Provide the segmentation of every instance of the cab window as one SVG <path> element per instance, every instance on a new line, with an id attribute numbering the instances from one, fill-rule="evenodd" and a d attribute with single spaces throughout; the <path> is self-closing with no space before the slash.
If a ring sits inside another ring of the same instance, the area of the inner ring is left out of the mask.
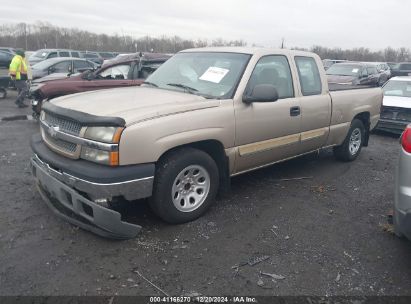
<path id="1" fill-rule="evenodd" d="M 294 93 L 290 68 L 288 61 L 286 57 L 281 55 L 270 55 L 261 58 L 256 65 L 251 76 L 248 84 L 246 90 L 246 94 L 251 94 L 251 93 L 256 85 L 266 84 L 273 85 L 276 89 L 278 93 L 279 99 L 294 97 Z"/>
<path id="2" fill-rule="evenodd" d="M 301 87 L 301 91 L 304 96 L 315 95 L 321 94 L 322 90 L 322 86 L 321 79 L 315 59 L 311 57 L 297 56 L 295 59 Z"/>

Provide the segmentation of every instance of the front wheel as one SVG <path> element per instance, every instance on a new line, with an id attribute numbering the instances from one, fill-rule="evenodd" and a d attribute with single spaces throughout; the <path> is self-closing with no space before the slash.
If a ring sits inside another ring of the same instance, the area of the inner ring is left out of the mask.
<path id="1" fill-rule="evenodd" d="M 351 124 L 349 131 L 342 145 L 338 146 L 334 148 L 334 153 L 335 157 L 339 160 L 346 161 L 352 161 L 356 159 L 360 153 L 362 147 L 364 142 L 365 136 L 365 129 L 363 123 L 358 119 L 354 119 Z"/>
<path id="2" fill-rule="evenodd" d="M 214 201 L 218 188 L 219 178 L 219 174 L 217 166 L 214 160 L 206 153 L 200 150 L 188 147 L 173 151 L 160 160 L 156 167 L 153 195 L 150 200 L 150 205 L 153 211 L 161 218 L 167 222 L 175 224 L 189 222 L 201 216 L 211 205 Z"/>
<path id="3" fill-rule="evenodd" d="M 0 88 L 0 99 L 5 99 L 7 97 L 7 93 L 6 89 Z"/>

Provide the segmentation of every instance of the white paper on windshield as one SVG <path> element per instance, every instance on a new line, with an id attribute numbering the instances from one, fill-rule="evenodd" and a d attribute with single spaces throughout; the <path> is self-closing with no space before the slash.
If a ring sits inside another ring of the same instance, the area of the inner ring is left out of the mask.
<path id="1" fill-rule="evenodd" d="M 229 71 L 230 70 L 222 68 L 216 67 L 209 67 L 201 77 L 198 78 L 201 80 L 212 82 L 215 83 L 220 83 L 221 81 Z"/>
<path id="2" fill-rule="evenodd" d="M 354 68 L 353 70 L 352 68 L 352 73 L 356 73 L 360 70 L 358 68 Z"/>

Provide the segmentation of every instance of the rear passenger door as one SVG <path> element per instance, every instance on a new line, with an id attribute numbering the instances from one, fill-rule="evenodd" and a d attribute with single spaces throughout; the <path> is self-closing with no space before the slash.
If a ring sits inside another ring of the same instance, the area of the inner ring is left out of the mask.
<path id="1" fill-rule="evenodd" d="M 274 102 L 255 102 L 248 104 L 241 102 L 235 103 L 236 134 L 235 145 L 238 149 L 236 160 L 236 173 L 241 172 L 272 163 L 298 154 L 300 142 L 300 129 L 301 125 L 300 104 L 300 99 L 296 96 L 294 88 L 292 75 L 288 57 L 284 55 L 270 55 L 261 57 L 255 66 L 244 93 L 252 92 L 256 85 L 273 85 L 277 91 L 280 98 Z"/>
<path id="2" fill-rule="evenodd" d="M 296 56 L 295 61 L 299 80 L 301 113 L 302 118 L 301 125 L 301 140 L 300 153 L 304 153 L 315 150 L 325 145 L 329 133 L 329 129 L 331 114 L 331 98 L 327 90 L 322 85 L 322 81 L 317 64 L 318 64 L 314 57 Z"/>

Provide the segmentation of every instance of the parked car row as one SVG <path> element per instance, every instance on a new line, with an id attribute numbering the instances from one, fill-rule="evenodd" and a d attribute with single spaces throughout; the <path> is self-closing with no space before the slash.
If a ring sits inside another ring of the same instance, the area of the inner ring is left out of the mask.
<path id="1" fill-rule="evenodd" d="M 346 62 L 338 63 L 332 65 L 326 72 L 329 84 L 350 85 L 359 85 L 376 86 L 380 86 L 388 80 L 389 76 L 385 73 L 377 71 L 377 63 Z"/>
<path id="2" fill-rule="evenodd" d="M 43 78 L 33 81 L 29 94 L 32 99 L 32 105 L 34 116 L 37 117 L 40 113 L 43 101 L 69 94 L 88 91 L 119 87 L 132 86 L 140 85 L 145 79 L 170 57 L 169 55 L 149 53 L 145 55 L 137 56 L 132 59 L 118 60 L 97 69 L 94 63 L 83 59 L 73 58 L 55 58 L 44 61 L 33 66 L 33 75 L 46 74 L 49 72 L 66 73 L 63 77 L 50 75 L 49 78 Z M 83 72 L 80 74 L 74 74 L 73 73 Z M 67 73 L 72 74 L 67 77 Z M 42 69 L 38 68 L 41 65 Z"/>
<path id="3" fill-rule="evenodd" d="M 30 65 L 33 65 L 44 60 L 52 58 L 61 57 L 65 57 L 84 58 L 94 62 L 99 65 L 102 65 L 105 59 L 110 59 L 116 56 L 119 53 L 109 52 L 98 52 L 82 51 L 63 49 L 40 49 L 30 56 L 29 61 Z"/>

